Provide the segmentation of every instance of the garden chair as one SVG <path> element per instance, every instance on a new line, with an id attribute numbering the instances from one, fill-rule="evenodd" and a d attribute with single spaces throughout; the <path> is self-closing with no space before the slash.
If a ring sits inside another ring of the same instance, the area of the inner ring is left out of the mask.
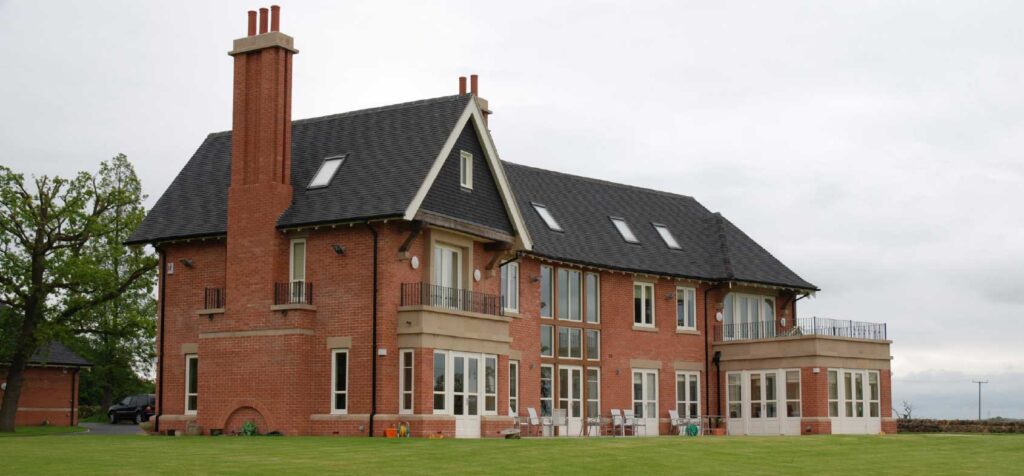
<path id="1" fill-rule="evenodd" d="M 680 417 L 678 411 L 673 409 L 669 409 L 670 425 L 670 431 L 673 430 L 680 436 L 684 435 L 685 428 L 689 422 L 687 420 Z"/>
<path id="2" fill-rule="evenodd" d="M 567 409 L 554 409 L 552 412 L 552 416 L 543 424 L 550 428 L 550 435 L 555 436 L 555 427 L 567 427 Z"/>
<path id="3" fill-rule="evenodd" d="M 612 435 L 615 435 L 617 430 L 620 435 L 625 436 L 625 420 L 620 409 L 611 409 L 611 425 Z"/>
<path id="4" fill-rule="evenodd" d="M 631 428 L 633 436 L 639 436 L 638 431 L 640 428 L 644 428 L 644 434 L 646 437 L 646 420 L 643 418 L 637 418 L 634 413 L 634 411 L 630 409 L 631 410 L 623 410 L 625 423 L 626 426 Z"/>
<path id="5" fill-rule="evenodd" d="M 528 407 L 528 415 L 526 419 L 521 420 L 520 425 L 525 423 L 526 427 L 526 435 L 529 436 L 530 430 L 536 427 L 538 428 L 541 427 L 542 420 L 538 416 L 536 409 L 533 407 Z"/>

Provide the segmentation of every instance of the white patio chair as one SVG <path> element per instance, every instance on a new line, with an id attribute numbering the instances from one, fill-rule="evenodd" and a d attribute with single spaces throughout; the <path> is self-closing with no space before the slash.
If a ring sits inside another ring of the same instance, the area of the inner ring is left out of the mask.
<path id="1" fill-rule="evenodd" d="M 528 417 L 522 420 L 520 424 L 525 423 L 527 428 L 526 434 L 529 436 L 530 430 L 535 427 L 541 427 L 542 420 L 538 416 L 536 409 L 533 407 L 528 407 Z"/>
<path id="2" fill-rule="evenodd" d="M 550 433 L 553 437 L 555 434 L 555 427 L 567 427 L 567 409 L 554 409 L 552 412 L 552 416 L 544 422 L 547 427 L 552 428 Z"/>
<path id="3" fill-rule="evenodd" d="M 616 433 L 617 430 L 621 436 L 625 436 L 625 421 L 623 416 L 621 410 L 617 409 L 611 409 L 611 427 L 613 437 Z"/>
<path id="4" fill-rule="evenodd" d="M 643 428 L 644 430 L 644 434 L 646 437 L 646 422 L 644 418 L 637 418 L 634 413 L 635 412 L 631 409 L 627 410 L 623 410 L 624 418 L 625 422 L 625 426 L 630 427 L 634 436 L 639 436 L 638 429 Z"/>
<path id="5" fill-rule="evenodd" d="M 685 429 L 689 421 L 685 419 L 680 417 L 678 411 L 674 409 L 669 409 L 670 425 L 670 432 L 673 428 L 677 434 L 681 436 L 685 434 Z"/>

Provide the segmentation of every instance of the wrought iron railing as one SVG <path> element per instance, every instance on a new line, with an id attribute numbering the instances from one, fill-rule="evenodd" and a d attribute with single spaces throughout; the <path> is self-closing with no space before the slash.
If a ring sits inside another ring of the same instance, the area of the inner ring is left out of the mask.
<path id="1" fill-rule="evenodd" d="M 764 321 L 730 324 L 715 324 L 714 329 L 714 338 L 718 341 L 747 340 L 769 339 L 810 335 L 839 337 L 868 340 L 887 340 L 887 327 L 885 323 L 875 323 L 814 317 L 794 319 L 792 326 L 782 326 L 780 321 Z"/>
<path id="2" fill-rule="evenodd" d="M 295 304 L 302 304 L 313 305 L 313 284 L 305 281 L 295 281 L 288 283 L 275 283 L 274 296 L 274 305 Z"/>
<path id="3" fill-rule="evenodd" d="M 493 315 L 503 315 L 502 302 L 500 296 L 425 283 L 402 283 L 401 288 L 401 298 L 400 305 L 405 306 L 415 306 L 420 305 Z"/>
<path id="4" fill-rule="evenodd" d="M 204 310 L 215 309 L 221 309 L 225 307 L 226 298 L 224 288 L 204 288 Z"/>

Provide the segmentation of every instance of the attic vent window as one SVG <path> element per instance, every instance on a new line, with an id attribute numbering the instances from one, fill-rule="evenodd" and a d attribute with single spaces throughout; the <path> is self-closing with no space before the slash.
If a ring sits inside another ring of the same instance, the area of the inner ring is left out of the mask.
<path id="1" fill-rule="evenodd" d="M 621 235 L 624 240 L 630 243 L 640 243 L 636 236 L 623 218 L 615 217 L 609 217 Z"/>
<path id="2" fill-rule="evenodd" d="M 533 203 L 533 207 L 549 228 L 554 231 L 563 231 L 563 230 L 558 223 L 551 214 L 545 205 Z"/>
<path id="3" fill-rule="evenodd" d="M 464 188 L 469 189 L 473 189 L 473 157 L 471 153 L 464 151 L 460 151 L 460 185 Z"/>
<path id="4" fill-rule="evenodd" d="M 340 156 L 334 156 L 325 158 L 323 162 L 313 178 L 310 182 L 307 188 L 309 189 L 322 188 L 328 186 L 342 163 L 343 163 L 347 156 L 345 154 Z"/>
<path id="5" fill-rule="evenodd" d="M 654 223 L 656 224 L 652 224 L 667 246 L 672 249 L 682 249 L 678 243 L 667 226 L 662 224 L 658 224 Z"/>

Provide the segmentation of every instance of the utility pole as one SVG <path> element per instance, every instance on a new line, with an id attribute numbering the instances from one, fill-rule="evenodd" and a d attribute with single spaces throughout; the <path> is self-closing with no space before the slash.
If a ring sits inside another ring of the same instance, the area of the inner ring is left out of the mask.
<path id="1" fill-rule="evenodd" d="M 988 381 L 972 381 L 972 383 L 974 383 L 978 384 L 978 420 L 980 421 L 982 420 L 981 415 L 982 414 L 981 407 L 981 385 L 989 383 Z"/>

